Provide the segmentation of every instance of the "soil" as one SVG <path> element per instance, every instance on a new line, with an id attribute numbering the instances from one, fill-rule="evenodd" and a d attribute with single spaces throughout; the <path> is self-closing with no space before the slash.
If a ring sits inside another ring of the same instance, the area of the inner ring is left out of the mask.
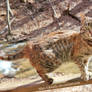
<path id="1" fill-rule="evenodd" d="M 23 38 L 25 36 L 29 37 L 31 39 L 42 36 L 45 34 L 47 34 L 52 31 L 56 31 L 60 29 L 61 30 L 63 31 L 65 29 L 69 30 L 70 29 L 77 31 L 79 31 L 80 27 L 80 22 L 74 18 L 73 18 L 70 16 L 66 14 L 64 14 L 61 12 L 67 9 L 67 6 L 69 2 L 66 0 L 58 0 L 58 2 L 54 0 L 54 5 L 57 15 L 56 20 L 58 21 L 53 20 L 52 16 L 52 12 L 51 9 L 48 8 L 43 10 L 43 12 L 39 11 L 41 12 L 33 12 L 32 9 L 28 8 L 29 5 L 18 3 L 15 2 L 11 3 L 11 8 L 13 8 L 12 10 L 14 14 L 15 19 L 14 20 L 11 27 L 12 27 L 12 31 L 11 31 L 13 35 L 13 38 L 17 39 L 18 38 Z M 91 7 L 92 1 L 90 0 L 70 0 L 71 4 L 70 2 L 70 13 L 74 15 L 75 16 L 77 16 L 80 21 L 80 13 L 81 13 L 85 14 L 87 21 L 91 20 L 92 18 L 92 5 Z M 1 25 L 0 27 L 1 33 L 2 31 L 6 25 L 6 18 L 5 11 L 5 7 L 1 7 L 3 6 L 5 6 L 1 4 L 0 13 L 0 25 Z M 44 7 L 41 8 L 43 8 L 50 7 L 50 5 L 45 6 L 44 4 Z M 58 22 L 60 27 L 57 27 L 57 22 Z M 38 8 L 37 8 L 38 10 L 40 9 Z M 7 29 L 6 30 L 7 32 Z M 2 35 L 1 36 L 2 38 Z"/>

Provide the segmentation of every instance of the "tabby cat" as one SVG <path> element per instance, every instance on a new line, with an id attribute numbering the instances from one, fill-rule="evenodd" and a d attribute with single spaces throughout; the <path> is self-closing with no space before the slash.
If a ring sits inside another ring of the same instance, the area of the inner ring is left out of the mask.
<path id="1" fill-rule="evenodd" d="M 92 59 L 92 33 L 91 35 L 92 28 L 87 26 L 84 27 L 86 28 L 81 28 L 81 32 L 73 32 L 75 31 L 67 32 L 68 33 L 64 32 L 64 33 L 59 31 L 55 32 L 51 32 L 50 34 L 46 35 L 43 37 L 34 42 L 30 41 L 28 41 L 26 45 L 20 52 L 12 56 L 14 57 L 18 59 L 18 58 L 22 58 L 24 57 L 29 59 L 31 63 L 35 68 L 40 76 L 46 83 L 51 84 L 53 83 L 53 79 L 48 77 L 46 74 L 46 73 L 54 71 L 57 68 L 64 62 L 67 61 L 72 60 L 79 66 L 81 73 L 81 78 L 85 80 L 89 80 L 90 79 L 90 75 L 88 71 L 88 64 Z M 11 59 L 10 57 L 13 55 L 9 55 L 9 59 Z M 85 56 L 89 57 L 87 58 L 89 59 L 85 59 Z"/>

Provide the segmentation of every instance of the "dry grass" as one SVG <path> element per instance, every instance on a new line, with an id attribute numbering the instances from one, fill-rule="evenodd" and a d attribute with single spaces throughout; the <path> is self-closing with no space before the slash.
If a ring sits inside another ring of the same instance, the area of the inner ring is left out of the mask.
<path id="1" fill-rule="evenodd" d="M 35 75 L 37 74 L 36 70 L 33 68 L 28 59 L 19 59 L 21 60 L 17 60 L 13 62 L 17 62 L 18 66 L 20 69 L 20 70 L 16 75 L 15 77 L 19 78 L 23 78 Z M 57 73 L 57 72 L 61 74 L 63 73 L 65 75 L 71 74 L 75 74 L 80 73 L 80 71 L 78 67 L 74 62 L 70 61 L 69 62 L 65 62 L 59 67 L 54 71 L 51 73 Z"/>
<path id="2" fill-rule="evenodd" d="M 36 74 L 36 70 L 33 68 L 28 59 L 19 59 L 21 60 L 17 60 L 14 62 L 18 62 L 19 66 L 18 64 L 18 68 L 20 68 L 20 70 L 16 75 L 15 77 L 20 78 L 24 78 L 30 76 L 32 76 Z"/>
<path id="3" fill-rule="evenodd" d="M 80 71 L 77 65 L 73 62 L 66 62 L 62 64 L 59 68 L 54 71 L 55 72 L 62 72 L 66 75 L 72 73 L 72 74 L 76 74 L 80 72 Z"/>

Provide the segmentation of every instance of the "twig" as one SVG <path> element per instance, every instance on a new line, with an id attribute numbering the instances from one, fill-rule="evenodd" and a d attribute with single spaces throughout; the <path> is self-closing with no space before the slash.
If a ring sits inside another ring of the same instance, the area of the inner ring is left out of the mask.
<path id="1" fill-rule="evenodd" d="M 63 15 L 67 15 L 80 22 L 81 22 L 79 18 L 70 13 L 70 3 L 69 3 L 66 10 L 64 12 L 63 10 Z"/>
<path id="2" fill-rule="evenodd" d="M 56 11 L 52 4 L 50 0 L 48 0 L 51 6 L 54 13 L 55 18 L 57 15 Z"/>
<path id="3" fill-rule="evenodd" d="M 57 18 L 58 15 L 57 14 L 55 8 L 50 0 L 48 0 L 51 6 L 53 13 L 53 17 L 52 15 L 53 19 L 54 20 L 57 22 L 58 29 L 60 29 L 59 22 Z"/>
<path id="4" fill-rule="evenodd" d="M 80 19 L 69 12 L 68 15 L 72 17 L 74 19 L 80 22 L 81 22 Z"/>
<path id="5" fill-rule="evenodd" d="M 6 0 L 6 4 L 7 8 L 6 10 L 7 14 L 7 18 L 8 30 L 8 34 L 11 34 L 11 24 L 9 23 L 10 21 L 10 15 L 13 16 L 13 15 L 12 11 L 10 7 L 9 0 Z"/>
<path id="6" fill-rule="evenodd" d="M 6 25 L 4 29 L 0 31 L 0 35 L 2 35 L 9 30 L 6 29 L 8 29 L 8 25 Z M 15 17 L 10 21 L 10 24 L 14 21 Z"/>

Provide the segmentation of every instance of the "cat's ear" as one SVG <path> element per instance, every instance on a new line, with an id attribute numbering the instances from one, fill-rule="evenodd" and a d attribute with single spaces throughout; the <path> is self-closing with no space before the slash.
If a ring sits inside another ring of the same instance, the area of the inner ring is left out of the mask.
<path id="1" fill-rule="evenodd" d="M 80 17 L 81 25 L 80 33 L 85 33 L 86 31 L 85 30 L 86 18 L 85 14 L 84 13 L 80 13 Z"/>
<path id="2" fill-rule="evenodd" d="M 80 14 L 81 26 L 84 26 L 86 19 L 86 17 L 84 13 L 80 13 Z"/>

